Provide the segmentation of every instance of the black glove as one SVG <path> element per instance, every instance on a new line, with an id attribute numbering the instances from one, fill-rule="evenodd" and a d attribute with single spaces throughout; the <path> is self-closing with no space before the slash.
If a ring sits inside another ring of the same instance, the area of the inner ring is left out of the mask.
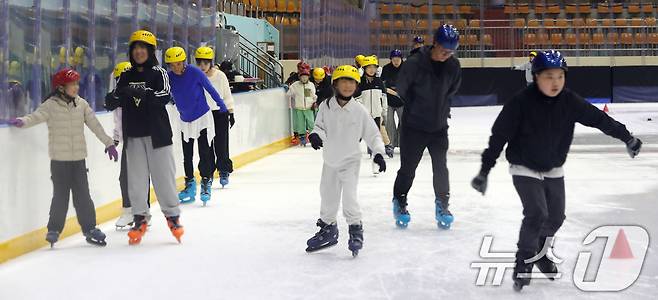
<path id="1" fill-rule="evenodd" d="M 630 157 L 633 158 L 639 154 L 643 143 L 640 139 L 633 137 L 628 141 L 626 143 L 627 150 Z"/>
<path id="2" fill-rule="evenodd" d="M 126 96 L 140 98 L 145 98 L 147 95 L 147 91 L 142 89 L 140 89 L 128 86 L 126 86 L 119 89 L 118 93 L 123 96 Z"/>
<path id="3" fill-rule="evenodd" d="M 488 180 L 487 175 L 480 173 L 471 181 L 471 186 L 477 191 L 481 193 L 484 195 L 486 191 L 487 187 Z"/>
<path id="4" fill-rule="evenodd" d="M 308 138 L 311 143 L 312 148 L 316 150 L 318 150 L 323 147 L 323 142 L 322 140 L 317 133 L 311 133 Z"/>
<path id="5" fill-rule="evenodd" d="M 382 155 L 380 154 L 376 154 L 373 160 L 373 162 L 377 164 L 379 167 L 379 172 L 385 172 L 386 170 L 386 164 L 384 159 Z"/>
<path id="6" fill-rule="evenodd" d="M 230 128 L 232 128 L 234 126 L 235 122 L 234 113 L 229 113 L 229 120 Z"/>

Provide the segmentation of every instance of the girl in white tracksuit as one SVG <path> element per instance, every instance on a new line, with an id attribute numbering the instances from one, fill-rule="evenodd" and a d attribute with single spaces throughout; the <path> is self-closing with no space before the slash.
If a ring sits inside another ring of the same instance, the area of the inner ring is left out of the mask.
<path id="1" fill-rule="evenodd" d="M 362 138 L 375 154 L 374 162 L 378 165 L 380 171 L 385 171 L 386 167 L 383 157 L 385 150 L 379 129 L 374 123 L 370 115 L 363 106 L 353 100 L 353 96 L 360 78 L 355 67 L 347 65 L 336 69 L 333 75 L 333 84 L 336 91 L 336 96 L 320 105 L 314 128 L 309 137 L 312 146 L 316 150 L 324 146 L 323 154 L 324 162 L 320 189 L 321 197 L 321 216 L 317 223 L 321 230 L 307 242 L 307 251 L 311 252 L 335 245 L 338 237 L 338 230 L 336 224 L 336 218 L 341 200 L 343 204 L 343 212 L 349 226 L 349 248 L 355 256 L 362 247 L 363 237 L 360 208 L 357 199 L 357 188 L 360 166 L 361 151 L 359 145 Z"/>

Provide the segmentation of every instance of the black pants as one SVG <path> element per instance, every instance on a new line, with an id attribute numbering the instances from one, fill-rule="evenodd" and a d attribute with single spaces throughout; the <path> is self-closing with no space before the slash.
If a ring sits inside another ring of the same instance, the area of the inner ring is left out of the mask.
<path id="1" fill-rule="evenodd" d="M 381 118 L 379 117 L 375 118 L 373 118 L 374 121 L 377 126 L 377 127 L 380 131 L 381 122 Z M 368 147 L 367 150 L 368 154 L 372 154 L 372 150 Z"/>
<path id="2" fill-rule="evenodd" d="M 449 144 L 448 138 L 447 129 L 434 133 L 430 133 L 421 131 L 402 125 L 400 136 L 400 153 L 401 165 L 396 178 L 394 188 L 394 196 L 402 201 L 401 205 L 407 205 L 404 202 L 414 180 L 416 170 L 422 158 L 424 150 L 428 149 L 432 160 L 433 178 L 433 185 L 436 198 L 442 199 L 448 202 L 450 195 L 449 178 L 449 174 L 446 157 Z"/>
<path id="3" fill-rule="evenodd" d="M 71 193 L 74 207 L 76 212 L 77 218 L 83 232 L 88 232 L 96 227 L 96 216 L 94 204 L 90 196 L 87 175 L 86 160 L 74 161 L 59 161 L 51 160 L 51 177 L 53 184 L 53 197 L 50 209 L 50 218 L 47 225 L 48 231 L 55 231 L 61 233 L 64 227 L 69 204 L 69 197 Z"/>
<path id="4" fill-rule="evenodd" d="M 199 162 L 198 166 L 201 177 L 206 178 L 212 177 L 213 169 L 213 160 L 212 149 L 207 140 L 207 129 L 202 129 L 197 139 L 199 156 Z M 184 169 L 186 178 L 194 178 L 194 168 L 193 164 L 194 156 L 194 139 L 184 140 L 182 132 L 181 134 L 184 159 Z"/>
<path id="5" fill-rule="evenodd" d="M 520 176 L 513 176 L 513 183 L 522 202 L 524 216 L 520 230 L 518 243 L 517 244 L 519 251 L 530 252 L 540 251 L 539 247 L 544 243 L 546 237 L 553 237 L 563 223 L 565 216 L 565 191 L 564 178 L 546 178 L 542 180 L 530 177 Z"/>
<path id="6" fill-rule="evenodd" d="M 214 165 L 213 170 L 217 170 L 221 173 L 224 172 L 229 173 L 233 173 L 233 164 L 229 156 L 229 112 L 222 113 L 218 110 L 213 110 L 213 115 L 215 127 L 215 136 L 213 145 L 214 151 L 214 156 L 212 152 Z"/>
<path id="7" fill-rule="evenodd" d="M 128 190 L 127 161 L 125 147 L 124 145 L 121 156 L 121 166 L 119 178 L 121 192 L 122 198 L 122 208 L 131 208 L 131 201 L 129 197 Z M 150 192 L 149 192 L 146 199 L 148 207 L 150 207 Z"/>

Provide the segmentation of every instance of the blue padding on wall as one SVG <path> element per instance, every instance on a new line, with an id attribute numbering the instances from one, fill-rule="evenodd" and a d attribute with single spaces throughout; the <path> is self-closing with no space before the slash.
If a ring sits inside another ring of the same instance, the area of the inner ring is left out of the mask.
<path id="1" fill-rule="evenodd" d="M 498 96 L 495 94 L 490 94 L 488 95 L 456 95 L 452 97 L 451 101 L 452 107 L 469 106 L 479 106 L 498 105 Z"/>
<path id="2" fill-rule="evenodd" d="M 611 99 L 609 98 L 586 98 L 587 101 L 593 104 L 596 104 L 611 103 Z"/>
<path id="3" fill-rule="evenodd" d="M 626 103 L 649 102 L 658 102 L 658 86 L 613 86 L 613 99 L 615 103 Z"/>

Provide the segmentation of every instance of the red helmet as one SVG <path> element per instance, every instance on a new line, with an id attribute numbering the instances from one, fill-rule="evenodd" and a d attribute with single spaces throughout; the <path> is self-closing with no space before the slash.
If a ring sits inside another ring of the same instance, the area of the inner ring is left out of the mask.
<path id="1" fill-rule="evenodd" d="M 323 68 L 323 69 L 325 72 L 325 74 L 329 75 L 331 74 L 331 70 L 330 67 L 325 65 Z"/>
<path id="2" fill-rule="evenodd" d="M 302 69 L 299 70 L 299 76 L 306 75 L 310 76 L 311 72 L 310 66 L 308 64 L 304 64 L 306 65 L 302 66 Z"/>
<path id="3" fill-rule="evenodd" d="M 62 86 L 69 83 L 75 82 L 80 80 L 80 76 L 79 73 L 74 70 L 69 68 L 66 68 L 61 70 L 56 73 L 55 74 L 52 79 L 52 86 L 53 90 L 60 86 Z"/>

